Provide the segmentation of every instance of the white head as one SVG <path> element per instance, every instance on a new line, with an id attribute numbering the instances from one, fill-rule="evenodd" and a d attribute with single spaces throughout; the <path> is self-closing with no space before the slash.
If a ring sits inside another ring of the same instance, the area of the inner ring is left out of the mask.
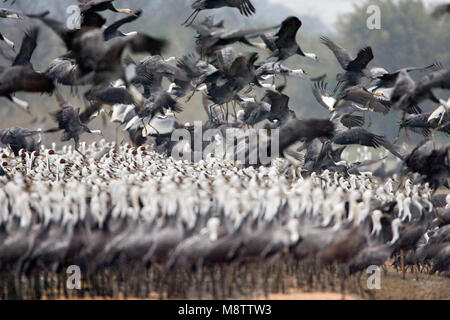
<path id="1" fill-rule="evenodd" d="M 138 34 L 138 32 L 136 31 L 131 31 L 133 32 L 125 33 L 123 34 L 127 37 L 132 36 L 137 36 Z"/>
<path id="2" fill-rule="evenodd" d="M 316 54 L 312 53 L 305 53 L 305 57 L 306 57 L 313 60 L 317 62 L 319 61 L 319 59 Z"/>
<path id="3" fill-rule="evenodd" d="M 378 234 L 382 231 L 382 226 L 380 221 L 383 214 L 380 210 L 375 210 L 372 214 L 372 221 L 373 227 L 371 233 L 372 234 L 380 235 Z"/>
<path id="4" fill-rule="evenodd" d="M 176 59 L 176 58 L 172 56 L 173 57 L 170 57 L 166 59 L 165 58 L 165 62 L 168 62 L 166 63 L 173 61 L 177 60 Z"/>
<path id="5" fill-rule="evenodd" d="M 275 77 L 273 76 L 275 75 L 271 74 L 269 75 L 261 76 L 262 79 L 266 81 Z"/>
<path id="6" fill-rule="evenodd" d="M 240 121 L 244 121 L 244 117 L 245 113 L 244 110 L 239 110 L 237 113 L 237 119 Z"/>
<path id="7" fill-rule="evenodd" d="M 446 110 L 444 106 L 442 105 L 432 112 L 427 121 L 428 121 L 428 123 L 434 122 L 436 121 L 440 121 L 443 117 L 446 112 Z"/>
<path id="8" fill-rule="evenodd" d="M 304 70 L 302 69 L 294 69 L 296 70 L 292 70 L 292 76 L 296 77 L 303 78 L 309 74 Z"/>
<path id="9" fill-rule="evenodd" d="M 255 98 L 253 97 L 242 97 L 241 99 L 245 102 L 254 102 L 252 103 L 256 102 Z"/>
<path id="10" fill-rule="evenodd" d="M 30 107 L 28 102 L 23 100 L 21 100 L 16 97 L 12 97 L 12 102 L 19 107 L 28 113 L 30 113 Z"/>
<path id="11" fill-rule="evenodd" d="M 211 218 L 208 220 L 206 228 L 210 236 L 209 237 L 211 241 L 213 241 L 217 240 L 218 236 L 218 229 L 220 225 L 220 221 L 218 218 L 214 217 L 215 218 Z"/>
<path id="12" fill-rule="evenodd" d="M 173 90 L 177 85 L 175 83 L 171 83 L 168 90 L 167 89 L 167 93 L 171 94 Z"/>
<path id="13" fill-rule="evenodd" d="M 3 39 L 4 41 L 8 46 L 9 47 L 13 50 L 15 51 L 15 46 L 14 42 L 13 42 L 5 37 L 3 35 Z"/>
<path id="14" fill-rule="evenodd" d="M 298 220 L 292 219 L 287 223 L 287 226 L 286 226 L 290 233 L 290 240 L 292 244 L 297 242 L 299 238 L 299 224 Z"/>
<path id="15" fill-rule="evenodd" d="M 100 130 L 91 130 L 90 133 L 94 134 L 103 135 L 102 131 Z"/>
<path id="16" fill-rule="evenodd" d="M 397 218 L 392 221 L 391 226 L 393 237 L 391 241 L 390 242 L 391 245 L 395 243 L 398 240 L 399 236 L 399 229 L 402 224 L 401 220 Z"/>

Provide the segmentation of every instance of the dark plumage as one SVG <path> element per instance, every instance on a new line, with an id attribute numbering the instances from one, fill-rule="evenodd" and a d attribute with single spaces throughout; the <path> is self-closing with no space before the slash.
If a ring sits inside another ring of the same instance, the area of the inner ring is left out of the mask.
<path id="1" fill-rule="evenodd" d="M 440 69 L 433 72 L 426 76 L 413 88 L 411 88 L 407 94 L 403 95 L 396 105 L 399 108 L 403 110 L 410 108 L 412 106 L 416 106 L 422 102 L 429 99 L 436 103 L 440 103 L 440 100 L 434 94 L 433 90 L 438 89 L 450 89 L 450 69 Z"/>
<path id="2" fill-rule="evenodd" d="M 424 181 L 429 182 L 432 187 L 436 188 L 443 184 L 447 184 L 447 180 L 450 175 L 450 146 L 447 146 L 440 149 L 435 149 L 433 141 L 425 141 L 419 145 L 406 157 L 405 162 L 409 171 L 418 173 L 424 176 Z"/>
<path id="3" fill-rule="evenodd" d="M 42 133 L 42 130 L 34 130 L 18 127 L 12 127 L 10 128 L 0 129 L 0 142 L 9 146 L 16 156 L 19 155 L 19 150 L 24 149 L 30 151 L 35 151 L 39 149 L 39 142 L 32 137 Z"/>
<path id="4" fill-rule="evenodd" d="M 231 7 L 239 9 L 241 14 L 247 16 L 254 14 L 256 10 L 250 0 L 196 0 L 192 5 L 192 9 L 194 10 L 190 16 L 186 20 L 182 25 L 190 26 L 195 20 L 200 11 L 207 9 L 215 9 L 225 7 Z"/>
<path id="5" fill-rule="evenodd" d="M 118 13 L 124 13 L 130 15 L 135 15 L 131 9 L 121 9 L 117 8 L 113 5 L 114 0 L 78 0 L 80 3 L 80 8 L 83 14 L 87 14 L 93 12 L 100 12 L 108 10 Z"/>
<path id="6" fill-rule="evenodd" d="M 45 131 L 46 133 L 57 132 L 63 130 L 64 132 L 61 141 L 68 141 L 73 139 L 75 144 L 75 150 L 84 156 L 78 149 L 79 142 L 79 138 L 82 133 L 88 133 L 101 134 L 101 132 L 97 130 L 90 130 L 80 119 L 80 109 L 78 108 L 76 109 L 66 102 L 62 96 L 56 91 L 56 97 L 59 105 L 61 109 L 53 113 L 52 115 L 54 119 L 58 124 L 57 128 L 50 129 Z"/>
<path id="7" fill-rule="evenodd" d="M 325 36 L 321 36 L 322 43 L 326 45 L 334 54 L 341 66 L 346 72 L 337 75 L 338 84 L 335 90 L 336 91 L 341 84 L 345 83 L 346 87 L 349 86 L 355 86 L 359 84 L 361 78 L 366 75 L 366 69 L 370 61 L 372 61 L 374 57 L 371 47 L 367 47 L 360 50 L 356 58 L 351 57 L 347 50 L 341 47 Z"/>
<path id="8" fill-rule="evenodd" d="M 296 54 L 310 58 L 317 61 L 318 59 L 316 55 L 311 53 L 306 53 L 301 49 L 296 40 L 296 36 L 298 31 L 302 25 L 302 22 L 296 17 L 289 17 L 284 20 L 280 29 L 276 34 L 265 34 L 261 36 L 268 50 L 272 51 L 272 57 L 275 57 L 279 61 L 284 60 Z"/>

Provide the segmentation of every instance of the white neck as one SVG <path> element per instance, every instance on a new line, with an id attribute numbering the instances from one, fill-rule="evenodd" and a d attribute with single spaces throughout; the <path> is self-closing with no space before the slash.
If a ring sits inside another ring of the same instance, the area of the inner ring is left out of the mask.
<path id="1" fill-rule="evenodd" d="M 3 37 L 4 42 L 11 48 L 13 49 L 15 48 L 15 44 L 10 40 L 5 37 Z"/>
<path id="2" fill-rule="evenodd" d="M 15 104 L 21 108 L 27 111 L 28 111 L 29 105 L 29 103 L 25 101 L 19 99 L 15 97 L 12 97 L 12 100 L 14 104 Z"/>
<path id="3" fill-rule="evenodd" d="M 391 245 L 395 243 L 398 240 L 399 236 L 399 223 L 398 219 L 395 219 L 392 223 L 392 225 L 391 225 L 393 237 L 391 241 L 390 242 Z"/>
<path id="4" fill-rule="evenodd" d="M 302 78 L 305 78 L 306 74 L 302 69 L 298 69 L 296 70 L 292 70 L 292 74 L 295 76 Z"/>
<path id="5" fill-rule="evenodd" d="M 131 31 L 133 32 L 125 33 L 124 34 L 126 37 L 131 36 L 135 36 L 139 33 L 136 31 Z"/>
<path id="6" fill-rule="evenodd" d="M 317 56 L 313 53 L 305 53 L 305 57 L 309 58 L 315 61 L 317 60 Z"/>

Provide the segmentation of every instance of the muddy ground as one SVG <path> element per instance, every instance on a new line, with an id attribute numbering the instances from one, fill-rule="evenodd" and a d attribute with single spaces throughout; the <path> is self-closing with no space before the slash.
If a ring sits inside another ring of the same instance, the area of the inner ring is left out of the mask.
<path id="1" fill-rule="evenodd" d="M 402 274 L 389 266 L 386 270 L 381 272 L 381 288 L 372 290 L 364 289 L 362 293 L 358 289 L 355 277 L 350 278 L 346 283 L 345 296 L 340 291 L 340 286 L 338 282 L 333 288 L 328 286 L 323 290 L 311 289 L 286 289 L 285 293 L 271 293 L 267 296 L 263 294 L 259 295 L 243 296 L 235 297 L 232 299 L 281 300 L 360 300 L 366 299 L 385 300 L 450 300 L 450 278 L 446 278 L 435 275 L 430 275 L 425 273 L 415 274 L 407 272 L 405 281 L 402 278 Z M 107 300 L 111 300 L 111 298 L 95 297 L 74 297 L 70 299 Z M 366 288 L 367 274 L 363 274 L 360 281 L 363 288 Z M 158 293 L 152 293 L 146 300 L 153 300 L 159 298 Z M 122 295 L 112 300 L 121 300 L 125 299 Z M 125 298 L 133 301 L 138 299 L 132 297 Z M 287 285 L 291 279 L 285 279 Z M 205 299 L 211 299 L 211 297 L 206 296 Z M 61 297 L 56 299 L 65 299 L 67 298 Z"/>

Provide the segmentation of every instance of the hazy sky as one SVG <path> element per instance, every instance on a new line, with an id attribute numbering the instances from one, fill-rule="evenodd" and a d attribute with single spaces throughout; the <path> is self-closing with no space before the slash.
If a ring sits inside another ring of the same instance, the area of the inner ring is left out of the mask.
<path id="1" fill-rule="evenodd" d="M 309 15 L 315 15 L 321 18 L 321 19 L 326 25 L 331 26 L 335 22 L 338 15 L 349 11 L 352 9 L 353 3 L 360 3 L 362 0 L 269 0 L 269 2 L 274 3 L 279 3 L 284 5 L 294 10 L 299 13 L 306 13 Z M 423 0 L 427 5 L 432 6 L 441 3 L 446 1 L 444 0 Z"/>

